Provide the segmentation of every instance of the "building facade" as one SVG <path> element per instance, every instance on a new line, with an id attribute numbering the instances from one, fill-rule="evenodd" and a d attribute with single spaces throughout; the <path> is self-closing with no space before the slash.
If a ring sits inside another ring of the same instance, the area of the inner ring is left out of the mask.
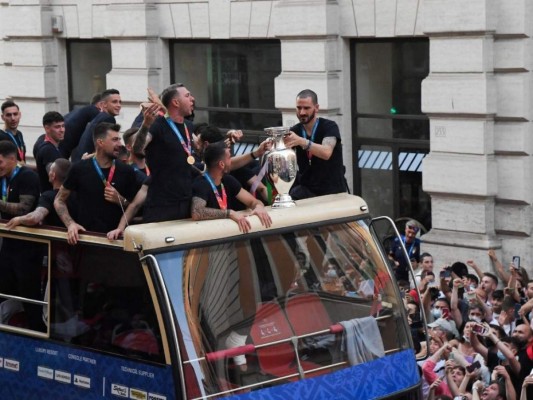
<path id="1" fill-rule="evenodd" d="M 347 179 L 353 192 L 366 198 L 374 215 L 385 214 L 397 219 L 416 218 L 428 231 L 424 237 L 424 249 L 433 253 L 439 265 L 457 260 L 476 259 L 481 266 L 489 267 L 487 250 L 494 247 L 506 265 L 513 255 L 520 255 L 526 267 L 532 262 L 531 154 L 533 150 L 531 118 L 532 78 L 530 73 L 533 55 L 531 29 L 533 3 L 524 0 L 255 0 L 5 0 L 0 3 L 0 99 L 12 98 L 22 107 L 21 129 L 30 145 L 42 131 L 41 118 L 46 111 L 57 110 L 63 113 L 88 102 L 93 93 L 112 87 L 119 89 L 125 106 L 117 121 L 128 128 L 139 109 L 138 104 L 146 99 L 146 87 L 159 91 L 172 82 L 184 82 L 197 98 L 196 120 L 217 124 L 221 128 L 241 127 L 253 136 L 267 126 L 295 123 L 295 95 L 306 87 L 318 92 L 321 116 L 335 120 L 340 125 Z"/>

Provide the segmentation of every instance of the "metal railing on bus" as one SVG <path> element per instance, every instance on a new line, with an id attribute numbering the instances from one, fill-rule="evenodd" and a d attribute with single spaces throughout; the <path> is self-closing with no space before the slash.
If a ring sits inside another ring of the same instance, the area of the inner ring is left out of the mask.
<path id="1" fill-rule="evenodd" d="M 298 377 L 302 379 L 307 375 L 325 370 L 336 368 L 348 364 L 348 361 L 343 361 L 312 369 L 304 370 L 301 365 L 297 346 L 298 340 L 314 336 L 325 334 L 337 334 L 342 332 L 344 328 L 339 322 L 330 326 L 329 328 L 301 335 L 292 335 L 291 337 L 259 345 L 249 344 L 232 348 L 206 353 L 204 357 L 183 361 L 183 364 L 190 364 L 196 362 L 203 361 L 214 362 L 225 358 L 254 353 L 258 349 L 270 347 L 284 343 L 292 343 L 295 351 L 298 372 L 290 374 L 235 388 L 192 399 L 193 400 L 198 400 L 232 393 L 248 389 L 252 389 L 256 387 Z M 392 314 L 383 316 L 375 317 L 376 321 L 384 320 L 392 317 Z M 393 353 L 401 350 L 401 348 L 385 350 L 385 354 Z"/>

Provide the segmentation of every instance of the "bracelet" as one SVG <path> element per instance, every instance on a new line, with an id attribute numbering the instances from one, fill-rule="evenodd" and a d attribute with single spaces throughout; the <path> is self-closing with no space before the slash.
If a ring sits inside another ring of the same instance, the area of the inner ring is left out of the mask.
<path id="1" fill-rule="evenodd" d="M 254 155 L 254 151 L 252 150 L 250 154 L 253 160 L 257 159 L 258 158 Z"/>
<path id="2" fill-rule="evenodd" d="M 303 149 L 306 151 L 308 151 L 310 149 L 313 142 L 311 140 L 307 139 L 307 144 L 305 148 Z"/>

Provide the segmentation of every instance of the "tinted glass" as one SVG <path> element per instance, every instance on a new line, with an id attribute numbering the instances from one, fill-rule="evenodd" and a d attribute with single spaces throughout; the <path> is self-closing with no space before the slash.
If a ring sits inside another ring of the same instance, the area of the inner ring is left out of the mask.
<path id="1" fill-rule="evenodd" d="M 84 244 L 70 246 L 65 243 L 55 242 L 52 246 L 52 279 L 50 287 L 51 309 L 50 334 L 52 338 L 91 349 L 123 355 L 132 358 L 162 362 L 164 358 L 158 324 L 149 290 L 137 254 L 124 252 L 120 249 L 106 248 Z"/>
<path id="2" fill-rule="evenodd" d="M 409 115 L 421 115 L 421 82 L 429 74 L 429 41 L 406 41 L 404 42 L 390 42 L 356 43 L 356 74 L 357 80 L 356 97 L 358 113 Z"/>
<path id="3" fill-rule="evenodd" d="M 178 42 L 173 45 L 174 80 L 183 83 L 192 93 L 196 100 L 196 106 L 202 110 L 208 107 L 208 122 L 222 128 L 232 128 L 261 130 L 266 127 L 281 125 L 281 114 L 275 110 L 274 78 L 281 73 L 281 50 L 279 41 L 227 41 L 212 41 Z"/>
<path id="4" fill-rule="evenodd" d="M 101 92 L 106 89 L 106 74 L 112 70 L 111 46 L 110 42 L 90 41 L 70 41 L 68 44 L 69 82 L 70 109 L 78 105 L 85 105 L 89 103 L 93 95 Z"/>
<path id="5" fill-rule="evenodd" d="M 188 398 L 229 391 L 254 390 L 302 378 L 296 366 L 300 362 L 305 377 L 312 377 L 349 367 L 348 358 L 340 346 L 343 321 L 364 320 L 375 328 L 375 336 L 362 338 L 366 346 L 372 343 L 383 346 L 385 352 L 394 352 L 407 347 L 405 323 L 398 312 L 403 305 L 395 290 L 387 268 L 365 223 L 360 221 L 240 241 L 156 256 L 178 321 Z"/>

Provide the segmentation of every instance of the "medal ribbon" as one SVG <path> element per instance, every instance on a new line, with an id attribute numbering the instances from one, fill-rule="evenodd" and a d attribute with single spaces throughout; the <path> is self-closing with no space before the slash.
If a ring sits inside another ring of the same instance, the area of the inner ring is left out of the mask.
<path id="1" fill-rule="evenodd" d="M 314 142 L 316 131 L 319 122 L 319 118 L 317 118 L 313 126 L 310 141 L 313 142 Z M 307 133 L 304 126 L 302 126 L 302 135 L 306 140 L 307 138 Z M 310 163 L 312 156 L 310 149 L 309 151 L 308 149 L 307 154 Z"/>
<path id="2" fill-rule="evenodd" d="M 192 154 L 191 146 L 191 142 L 189 132 L 186 124 L 184 122 L 184 128 L 186 133 L 187 141 L 189 143 L 186 144 L 183 137 L 179 131 L 179 130 L 174 122 L 170 117 L 166 118 L 167 123 L 173 131 L 177 137 L 181 144 L 184 150 L 190 158 Z"/>
<path id="3" fill-rule="evenodd" d="M 411 256 L 411 254 L 413 250 L 414 246 L 416 242 L 416 238 L 411 245 L 409 249 L 408 253 L 409 259 Z M 405 236 L 403 240 L 404 246 L 408 247 L 407 246 L 407 244 Z"/>
<path id="4" fill-rule="evenodd" d="M 24 152 L 21 144 L 19 147 L 19 143 L 16 139 L 12 133 L 7 130 L 5 132 L 9 135 L 11 139 L 17 147 L 18 154 L 21 161 L 25 163 L 26 159 L 25 161 L 25 157 Z"/>
<path id="5" fill-rule="evenodd" d="M 11 182 L 15 177 L 18 173 L 20 169 L 20 166 L 17 166 L 14 170 L 10 178 L 9 179 L 9 185 L 8 182 L 8 178 L 6 177 L 5 176 L 2 180 L 2 200 L 7 203 L 7 200 L 9 192 L 9 187 Z"/>
<path id="6" fill-rule="evenodd" d="M 220 195 L 213 181 L 207 172 L 203 175 L 210 184 L 213 191 L 215 195 L 220 209 L 222 210 L 226 210 L 227 208 L 227 197 L 225 189 L 223 183 L 221 183 L 222 194 L 222 198 Z"/>
<path id="7" fill-rule="evenodd" d="M 115 160 L 113 160 L 112 166 L 108 175 L 107 181 L 101 169 L 96 160 L 96 157 L 93 157 L 92 160 L 94 167 L 96 171 L 100 177 L 103 183 L 104 187 L 111 183 L 115 172 Z"/>

